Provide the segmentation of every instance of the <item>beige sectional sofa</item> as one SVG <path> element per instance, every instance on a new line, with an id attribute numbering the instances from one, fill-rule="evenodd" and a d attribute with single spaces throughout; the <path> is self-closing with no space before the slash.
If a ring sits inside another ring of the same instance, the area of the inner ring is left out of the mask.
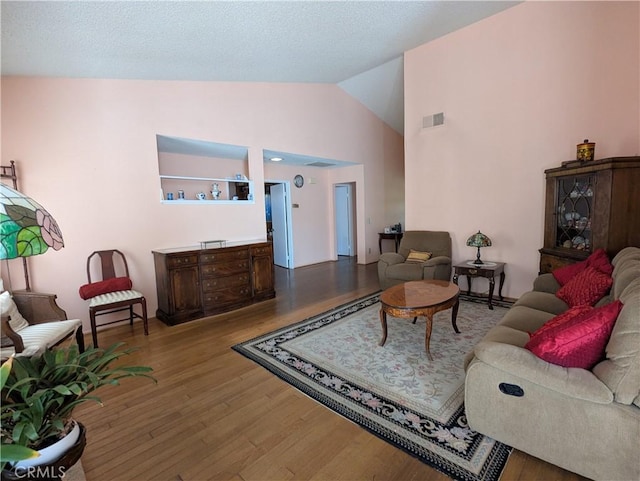
<path id="1" fill-rule="evenodd" d="M 559 286 L 552 274 L 544 274 L 535 279 L 533 291 L 523 294 L 496 327 L 492 328 L 466 359 L 465 404 L 467 419 L 471 428 L 525 452 L 566 469 L 595 480 L 640 480 L 640 248 L 630 247 L 619 252 L 613 259 L 613 284 L 609 294 L 595 306 L 602 305 L 619 299 L 623 304 L 606 347 L 606 358 L 589 370 L 578 368 L 566 368 L 542 360 L 524 347 L 533 332 L 550 319 L 568 309 L 568 305 L 554 295 Z"/>

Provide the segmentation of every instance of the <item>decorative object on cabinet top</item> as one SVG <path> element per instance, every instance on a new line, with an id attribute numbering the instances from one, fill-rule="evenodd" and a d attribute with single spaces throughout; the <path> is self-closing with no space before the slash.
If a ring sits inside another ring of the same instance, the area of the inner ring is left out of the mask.
<path id="1" fill-rule="evenodd" d="M 583 143 L 577 144 L 577 154 L 576 159 L 579 161 L 594 161 L 595 142 L 591 142 L 590 143 L 588 139 L 584 139 Z"/>

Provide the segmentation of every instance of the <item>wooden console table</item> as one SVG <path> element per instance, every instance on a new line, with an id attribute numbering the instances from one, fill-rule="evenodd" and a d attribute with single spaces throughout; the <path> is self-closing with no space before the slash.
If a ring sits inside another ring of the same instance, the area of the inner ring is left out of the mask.
<path id="1" fill-rule="evenodd" d="M 379 251 L 382 255 L 382 239 L 389 239 L 394 240 L 395 244 L 395 251 L 397 254 L 400 241 L 403 237 L 403 233 L 397 232 L 388 233 L 380 232 L 379 235 Z"/>
<path id="2" fill-rule="evenodd" d="M 228 243 L 224 246 L 209 248 L 188 248 L 166 249 L 153 251 L 155 267 L 158 302 L 156 317 L 169 325 L 173 325 L 239 308 L 257 302 L 275 297 L 275 284 L 272 243 L 264 241 Z"/>

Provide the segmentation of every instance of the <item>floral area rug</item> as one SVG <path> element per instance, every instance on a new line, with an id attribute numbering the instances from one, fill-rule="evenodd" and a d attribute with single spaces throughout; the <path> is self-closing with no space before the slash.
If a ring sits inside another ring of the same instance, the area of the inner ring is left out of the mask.
<path id="1" fill-rule="evenodd" d="M 381 335 L 379 295 L 375 294 L 238 345 L 232 348 L 259 364 L 312 398 L 392 444 L 454 479 L 474 481 L 492 481 L 498 479 L 511 451 L 510 447 L 471 430 L 467 425 L 464 410 L 464 357 L 491 327 L 501 319 L 507 310 L 496 305 L 492 311 L 484 304 L 461 300 L 456 322 L 461 334 L 455 334 L 451 322 L 451 310 L 439 312 L 434 317 L 430 348 L 434 360 L 429 362 L 425 350 L 425 320 L 421 316 L 414 325 L 411 320 L 388 317 L 388 336 L 384 347 L 378 345 Z"/>

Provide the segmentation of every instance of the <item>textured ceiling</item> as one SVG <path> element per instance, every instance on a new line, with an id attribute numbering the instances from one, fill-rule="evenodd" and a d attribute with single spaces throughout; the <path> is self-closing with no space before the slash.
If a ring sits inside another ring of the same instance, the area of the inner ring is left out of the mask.
<path id="1" fill-rule="evenodd" d="M 397 131 L 403 132 L 403 98 L 402 57 L 403 52 L 505 9 L 520 2 L 480 1 L 267 1 L 4 1 L 0 4 L 2 53 L 2 75 L 11 75 L 134 79 L 336 83 L 367 106 Z"/>

